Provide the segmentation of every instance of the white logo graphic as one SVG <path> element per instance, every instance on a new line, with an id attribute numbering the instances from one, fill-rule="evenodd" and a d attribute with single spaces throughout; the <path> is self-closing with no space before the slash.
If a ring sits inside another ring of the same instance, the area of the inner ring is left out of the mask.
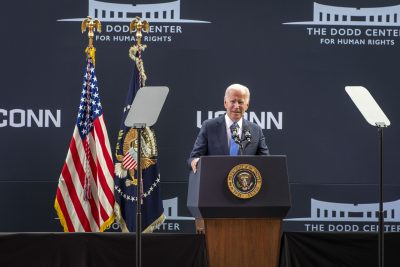
<path id="1" fill-rule="evenodd" d="M 328 202 L 311 199 L 311 217 L 307 218 L 295 218 L 285 219 L 285 221 L 338 221 L 347 222 L 351 221 L 368 222 L 376 222 L 378 219 L 379 203 L 363 204 L 351 204 Z M 387 222 L 400 222 L 400 199 L 395 201 L 383 203 L 384 219 Z"/>
<path id="2" fill-rule="evenodd" d="M 379 214 L 379 203 L 361 204 L 352 204 L 328 202 L 311 199 L 311 217 L 305 218 L 293 218 L 283 219 L 287 223 L 292 223 L 291 227 L 296 227 L 295 223 L 300 222 L 302 229 L 308 232 L 363 232 L 377 232 L 379 228 L 378 224 Z M 383 203 L 384 222 L 385 220 L 384 229 L 385 232 L 400 232 L 400 199 L 395 201 Z"/>
<path id="3" fill-rule="evenodd" d="M 283 24 L 292 24 L 315 25 L 346 25 L 385 26 L 400 26 L 400 5 L 384 7 L 364 8 L 339 7 L 319 4 L 314 2 L 313 17 L 313 21 L 295 22 L 289 22 Z"/>
<path id="4" fill-rule="evenodd" d="M 192 217 L 190 217 L 178 216 L 178 197 L 175 197 L 175 198 L 164 200 L 163 201 L 164 214 L 166 217 L 166 221 L 157 227 L 157 230 L 164 232 L 168 232 L 172 231 L 175 232 L 179 232 L 183 230 L 185 222 L 177 222 L 180 221 L 192 221 L 196 219 Z"/>
<path id="5" fill-rule="evenodd" d="M 400 26 L 400 5 L 384 7 L 364 8 L 341 7 L 325 5 L 314 3 L 313 16 L 313 21 L 287 22 L 282 24 L 290 25 L 306 25 L 307 35 L 311 37 L 320 37 L 320 45 L 357 46 L 391 46 L 395 45 L 397 40 L 400 36 L 400 30 L 392 26 Z M 377 26 L 380 28 L 375 28 Z"/>
<path id="6" fill-rule="evenodd" d="M 175 198 L 164 200 L 163 199 L 163 203 L 164 213 L 166 217 L 166 220 L 195 220 L 195 218 L 191 217 L 178 216 L 178 197 L 175 197 Z"/>
<path id="7" fill-rule="evenodd" d="M 51 110 L 45 109 L 40 109 L 36 111 L 29 109 L 12 109 L 8 110 L 0 108 L 0 127 L 13 127 L 17 128 L 28 127 L 48 128 L 52 126 L 59 128 L 61 127 L 61 110 L 56 110 L 55 115 Z"/>
<path id="8" fill-rule="evenodd" d="M 207 21 L 193 20 L 180 19 L 180 0 L 172 1 L 174 2 L 151 4 L 125 4 L 111 3 L 93 0 L 89 0 L 89 16 L 99 19 L 102 22 L 130 22 L 137 16 L 150 22 L 155 22 L 200 23 L 211 23 Z M 72 18 L 70 19 L 61 19 L 58 21 L 82 21 L 84 18 Z"/>
<path id="9" fill-rule="evenodd" d="M 279 112 L 275 115 L 271 112 L 262 112 L 258 115 L 254 112 L 250 111 L 245 113 L 244 116 L 245 119 L 255 123 L 259 125 L 262 129 L 266 129 L 268 130 L 272 129 L 272 125 L 274 125 L 276 129 L 281 130 L 283 129 L 283 112 Z M 207 119 L 217 118 L 218 117 L 225 114 L 226 111 L 217 111 L 215 112 L 211 111 L 207 111 L 207 117 L 203 119 L 202 112 L 203 111 L 197 111 L 197 113 L 196 124 L 197 128 L 201 128 L 202 122 Z"/>

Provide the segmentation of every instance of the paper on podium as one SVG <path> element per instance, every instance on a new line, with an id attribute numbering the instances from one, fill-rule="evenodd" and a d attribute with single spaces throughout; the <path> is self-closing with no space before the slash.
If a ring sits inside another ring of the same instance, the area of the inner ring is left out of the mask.
<path id="1" fill-rule="evenodd" d="M 155 124 L 157 120 L 166 98 L 169 91 L 168 87 L 162 86 L 147 86 L 139 89 L 133 101 L 129 112 L 125 120 L 125 126 L 129 127 L 133 127 L 136 125 L 145 125 L 147 128 Z"/>
<path id="2" fill-rule="evenodd" d="M 390 121 L 389 120 L 377 103 L 367 89 L 361 86 L 346 86 L 345 89 L 348 94 L 361 113 L 367 121 L 370 124 L 374 126 L 386 127 L 390 125 Z"/>

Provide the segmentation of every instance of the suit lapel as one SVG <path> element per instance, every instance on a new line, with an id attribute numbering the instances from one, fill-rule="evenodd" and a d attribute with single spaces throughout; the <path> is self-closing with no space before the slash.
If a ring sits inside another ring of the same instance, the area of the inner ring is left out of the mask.
<path id="1" fill-rule="evenodd" d="M 244 154 L 246 146 L 250 143 L 250 142 L 246 140 L 245 136 L 245 132 L 246 128 L 251 134 L 251 129 L 249 125 L 249 122 L 243 118 L 242 129 L 242 133 L 241 140 L 243 148 L 243 154 Z"/>
<path id="2" fill-rule="evenodd" d="M 221 145 L 222 143 L 223 152 L 225 155 L 229 155 L 229 150 L 227 136 L 225 120 L 225 116 L 220 116 L 217 122 L 217 129 L 218 139 L 220 143 Z"/>

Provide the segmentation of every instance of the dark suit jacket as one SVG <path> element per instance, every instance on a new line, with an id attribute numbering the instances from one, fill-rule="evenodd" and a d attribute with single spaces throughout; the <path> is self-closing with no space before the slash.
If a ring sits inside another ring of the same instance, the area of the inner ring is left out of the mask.
<path id="1" fill-rule="evenodd" d="M 196 140 L 188 161 L 189 168 L 192 159 L 207 155 L 229 155 L 229 151 L 226 128 L 225 119 L 224 115 L 220 117 L 204 121 Z M 246 129 L 251 133 L 251 141 L 244 140 L 244 134 L 242 134 L 243 155 L 269 155 L 269 151 L 266 145 L 265 138 L 260 127 L 256 124 L 243 119 L 242 132 Z"/>

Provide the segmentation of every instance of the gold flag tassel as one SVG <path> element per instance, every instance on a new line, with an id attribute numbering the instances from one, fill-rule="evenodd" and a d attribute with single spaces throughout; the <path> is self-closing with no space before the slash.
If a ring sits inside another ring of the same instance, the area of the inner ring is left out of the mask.
<path id="1" fill-rule="evenodd" d="M 85 50 L 87 57 L 92 59 L 93 64 L 95 67 L 95 53 L 96 49 L 93 46 L 94 31 L 101 32 L 101 24 L 99 20 L 98 19 L 94 19 L 94 20 L 89 16 L 83 20 L 81 26 L 82 33 L 84 33 L 88 28 L 88 37 L 89 43 L 86 49 Z"/>
<path id="2" fill-rule="evenodd" d="M 132 60 L 134 60 L 138 69 L 140 74 L 139 76 L 140 82 L 139 80 L 140 87 L 144 87 L 147 77 L 145 73 L 143 62 L 141 57 L 141 53 L 145 50 L 147 46 L 142 44 L 141 41 L 142 36 L 142 32 L 149 32 L 149 24 L 146 20 L 140 21 L 140 17 L 136 17 L 130 24 L 130 33 L 131 33 L 136 30 L 136 44 L 131 47 L 129 51 L 129 55 Z"/>

